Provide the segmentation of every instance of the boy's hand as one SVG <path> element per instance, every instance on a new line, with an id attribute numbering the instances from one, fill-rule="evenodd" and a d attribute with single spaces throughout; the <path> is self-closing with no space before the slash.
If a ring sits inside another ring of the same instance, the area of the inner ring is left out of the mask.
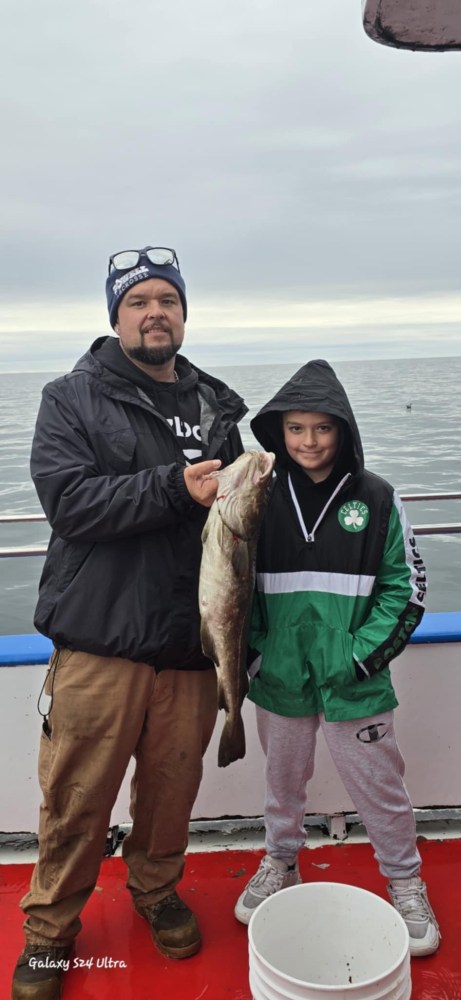
<path id="1" fill-rule="evenodd" d="M 222 464 L 220 460 L 209 460 L 188 466 L 184 470 L 184 477 L 186 488 L 193 499 L 206 507 L 210 507 L 214 500 L 216 495 L 218 485 L 218 481 L 212 474 L 218 470 Z"/>

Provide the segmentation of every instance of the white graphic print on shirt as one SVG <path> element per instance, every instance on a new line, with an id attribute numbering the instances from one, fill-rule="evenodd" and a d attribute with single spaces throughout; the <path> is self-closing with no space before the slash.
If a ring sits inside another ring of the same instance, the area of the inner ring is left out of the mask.
<path id="1" fill-rule="evenodd" d="M 202 455 L 200 425 L 195 423 L 192 427 L 187 421 L 183 420 L 177 415 L 173 417 L 167 417 L 167 420 L 178 439 L 185 439 L 184 442 L 180 440 L 179 442 L 188 465 L 201 459 Z M 198 446 L 194 447 L 189 446 L 195 444 L 196 441 Z"/>

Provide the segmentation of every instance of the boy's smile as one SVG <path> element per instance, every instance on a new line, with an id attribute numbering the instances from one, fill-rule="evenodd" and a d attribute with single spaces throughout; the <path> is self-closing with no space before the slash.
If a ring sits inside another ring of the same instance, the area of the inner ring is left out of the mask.
<path id="1" fill-rule="evenodd" d="M 294 410 L 283 413 L 283 426 L 285 446 L 289 455 L 306 473 L 315 482 L 319 482 L 327 478 L 333 468 L 338 448 L 338 425 L 336 419 L 328 413 Z"/>

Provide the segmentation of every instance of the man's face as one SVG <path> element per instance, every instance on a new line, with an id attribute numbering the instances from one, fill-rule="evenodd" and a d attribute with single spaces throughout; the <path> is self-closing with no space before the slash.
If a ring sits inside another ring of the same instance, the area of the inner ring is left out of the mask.
<path id="1" fill-rule="evenodd" d="M 184 338 L 184 319 L 181 301 L 178 293 L 174 286 L 161 278 L 150 278 L 129 289 L 120 301 L 115 329 L 119 337 L 122 350 L 135 363 L 151 366 L 161 366 L 173 358 L 181 346 Z"/>
<path id="2" fill-rule="evenodd" d="M 319 482 L 327 478 L 333 468 L 338 446 L 338 427 L 335 418 L 323 412 L 289 411 L 283 414 L 283 423 L 284 439 L 287 451 L 290 456 L 309 476 L 315 482 Z"/>

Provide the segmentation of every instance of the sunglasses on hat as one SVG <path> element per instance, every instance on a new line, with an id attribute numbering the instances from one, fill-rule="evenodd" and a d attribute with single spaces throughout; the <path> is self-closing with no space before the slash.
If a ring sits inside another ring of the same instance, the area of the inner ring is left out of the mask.
<path id="1" fill-rule="evenodd" d="M 180 273 L 179 262 L 176 253 L 173 249 L 162 247 L 148 247 L 141 250 L 128 250 L 119 252 L 110 256 L 109 261 L 108 273 L 110 274 L 115 270 L 127 270 L 136 267 L 140 260 L 145 256 L 153 265 L 173 265 Z"/>

